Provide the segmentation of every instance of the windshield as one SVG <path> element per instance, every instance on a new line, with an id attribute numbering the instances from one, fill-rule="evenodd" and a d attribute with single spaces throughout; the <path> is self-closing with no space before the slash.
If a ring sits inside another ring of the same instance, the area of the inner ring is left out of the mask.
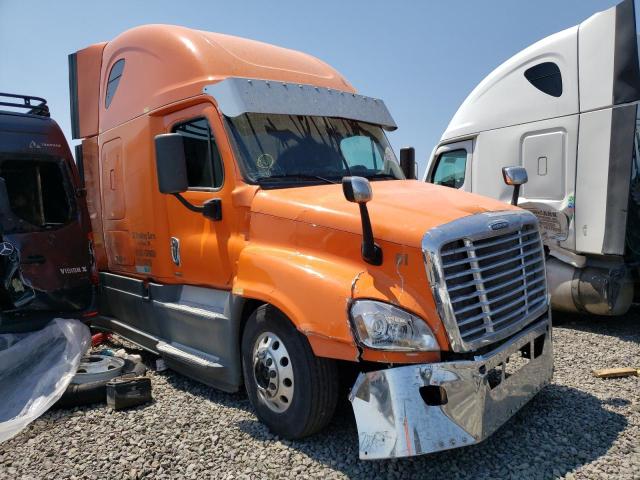
<path id="1" fill-rule="evenodd" d="M 345 176 L 354 175 L 376 180 L 404 179 L 402 171 L 381 127 L 362 122 L 337 118 L 274 114 L 244 114 L 233 118 L 227 117 L 227 122 L 243 172 L 247 181 L 270 187 L 294 186 L 304 184 L 333 183 L 338 182 Z"/>
<path id="2" fill-rule="evenodd" d="M 16 228 L 4 233 L 21 233 L 55 229 L 67 224 L 74 218 L 76 207 L 71 188 L 67 169 L 63 161 L 43 155 L 3 154 L 0 157 L 0 176 L 5 180 L 8 197 L 9 207 L 17 222 Z"/>

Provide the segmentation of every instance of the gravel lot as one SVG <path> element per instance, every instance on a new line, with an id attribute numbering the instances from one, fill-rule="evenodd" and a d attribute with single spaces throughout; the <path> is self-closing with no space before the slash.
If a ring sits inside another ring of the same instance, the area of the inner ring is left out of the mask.
<path id="1" fill-rule="evenodd" d="M 274 437 L 256 419 L 244 394 L 223 394 L 172 372 L 152 373 L 154 403 L 130 411 L 112 412 L 103 405 L 48 412 L 15 438 L 0 445 L 0 478 L 312 478 L 468 478 L 640 478 L 640 377 L 606 380 L 592 378 L 591 369 L 620 366 L 640 366 L 640 311 L 636 310 L 621 319 L 598 319 L 556 315 L 554 335 L 556 370 L 554 381 L 491 438 L 481 445 L 417 458 L 386 461 L 362 462 L 358 460 L 356 429 L 348 402 L 344 402 L 329 429 L 303 442 L 287 442 Z"/>

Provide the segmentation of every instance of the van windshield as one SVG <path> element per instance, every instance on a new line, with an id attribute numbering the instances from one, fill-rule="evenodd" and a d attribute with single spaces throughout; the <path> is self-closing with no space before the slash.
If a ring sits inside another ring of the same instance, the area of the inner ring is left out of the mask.
<path id="1" fill-rule="evenodd" d="M 342 177 L 350 175 L 362 176 L 374 180 L 405 179 L 394 153 L 381 127 L 362 122 L 337 118 L 275 114 L 254 114 L 250 113 L 227 119 L 227 125 L 246 180 L 268 188 L 339 182 Z"/>
<path id="2" fill-rule="evenodd" d="M 7 158 L 0 159 L 0 177 L 4 178 L 7 190 L 10 209 L 17 223 L 15 229 L 16 233 L 55 229 L 70 222 L 75 212 L 75 203 L 70 191 L 69 181 L 64 163 L 55 159 L 45 158 L 25 158 L 18 156 Z"/>

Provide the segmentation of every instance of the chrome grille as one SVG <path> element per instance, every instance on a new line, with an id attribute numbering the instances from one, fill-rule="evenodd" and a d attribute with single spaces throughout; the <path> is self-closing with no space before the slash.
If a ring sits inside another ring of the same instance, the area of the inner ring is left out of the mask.
<path id="1" fill-rule="evenodd" d="M 503 212 L 499 217 L 494 214 L 476 215 L 439 227 L 438 231 L 428 234 L 423 245 L 428 263 L 428 271 L 433 290 L 455 351 L 463 351 L 496 341 L 523 327 L 547 306 L 544 256 L 536 219 L 527 212 Z M 490 226 L 500 224 L 503 228 L 494 231 Z"/>

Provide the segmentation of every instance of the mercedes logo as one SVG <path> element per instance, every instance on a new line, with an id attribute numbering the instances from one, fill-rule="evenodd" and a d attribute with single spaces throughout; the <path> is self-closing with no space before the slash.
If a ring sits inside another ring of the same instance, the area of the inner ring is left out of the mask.
<path id="1" fill-rule="evenodd" d="M 9 256 L 15 251 L 15 247 L 10 243 L 5 241 L 0 243 L 0 256 Z"/>

